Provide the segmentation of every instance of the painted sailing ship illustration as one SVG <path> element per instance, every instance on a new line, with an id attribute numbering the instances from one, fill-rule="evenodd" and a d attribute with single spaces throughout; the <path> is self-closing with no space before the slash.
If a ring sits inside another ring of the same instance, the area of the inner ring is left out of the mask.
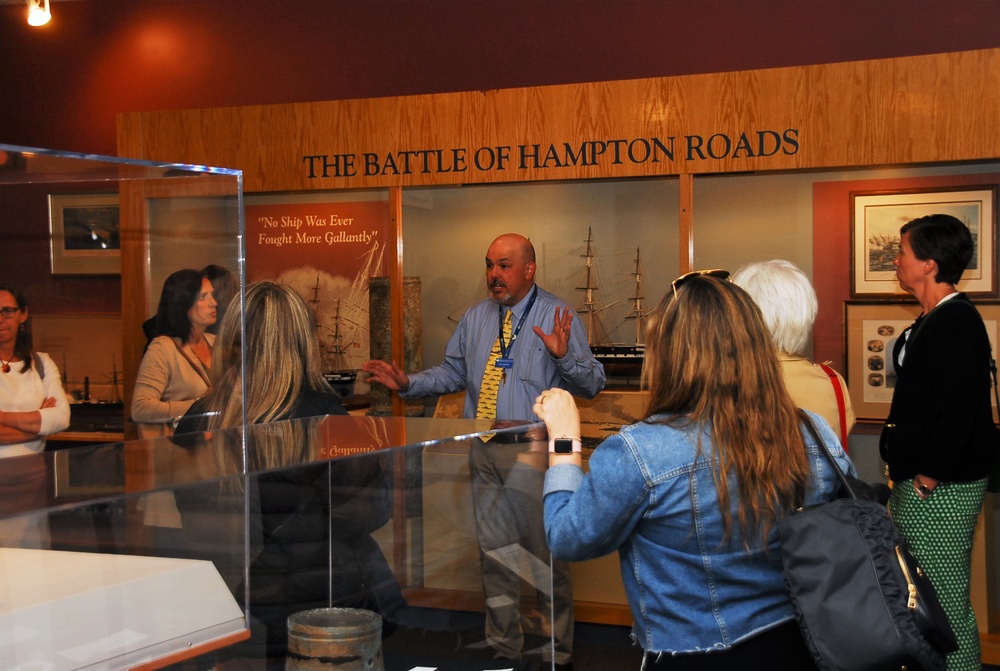
<path id="1" fill-rule="evenodd" d="M 345 320 L 341 315 L 340 307 L 341 299 L 335 299 L 333 313 L 327 317 L 328 324 L 332 322 L 333 326 L 323 325 L 329 336 L 324 339 L 320 333 L 320 346 L 324 377 L 332 384 L 346 384 L 353 383 L 357 375 L 357 369 L 353 368 L 348 356 L 350 348 L 357 344 L 356 340 L 345 341 Z"/>
<path id="2" fill-rule="evenodd" d="M 895 272 L 894 261 L 899 251 L 899 236 L 894 234 L 890 235 L 878 233 L 872 233 L 868 239 L 868 270 L 879 272 Z"/>
<path id="3" fill-rule="evenodd" d="M 584 300 L 576 312 L 585 325 L 589 344 L 594 355 L 604 366 L 609 377 L 637 377 L 640 373 L 644 355 L 643 333 L 645 315 L 640 249 L 636 248 L 632 283 L 633 287 L 632 294 L 627 300 L 632 306 L 622 320 L 623 323 L 632 322 L 634 336 L 625 341 L 613 341 L 607 325 L 610 319 L 605 317 L 607 310 L 621 301 L 617 300 L 606 304 L 600 303 L 594 263 L 594 250 L 592 229 L 588 228 L 585 253 L 580 256 L 586 261 L 583 283 L 577 289 L 584 292 Z"/>
<path id="4" fill-rule="evenodd" d="M 316 317 L 318 329 L 317 335 L 324 377 L 333 385 L 353 385 L 367 349 L 369 280 L 379 272 L 381 264 L 380 244 L 374 243 L 365 254 L 363 263 L 344 296 L 336 298 L 321 298 L 321 279 L 318 273 L 308 301 Z"/>

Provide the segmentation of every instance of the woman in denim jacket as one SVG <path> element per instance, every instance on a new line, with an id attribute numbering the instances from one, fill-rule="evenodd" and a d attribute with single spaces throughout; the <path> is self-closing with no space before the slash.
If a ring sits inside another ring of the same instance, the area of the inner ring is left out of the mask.
<path id="1" fill-rule="evenodd" d="M 624 584 L 633 618 L 633 638 L 644 648 L 643 669 L 680 669 L 801 670 L 815 667 L 799 632 L 783 579 L 775 521 L 793 508 L 832 499 L 838 479 L 810 436 L 784 386 L 776 354 L 758 308 L 746 292 L 727 281 L 725 271 L 697 272 L 679 278 L 650 320 L 642 380 L 651 395 L 644 419 L 608 438 L 590 455 L 588 475 L 581 468 L 579 415 L 571 395 L 560 389 L 545 390 L 538 398 L 534 410 L 546 423 L 550 438 L 550 465 L 544 485 L 544 515 L 548 544 L 556 557 L 577 562 L 618 550 Z M 854 475 L 854 468 L 833 431 L 818 415 L 808 413 L 823 440 L 844 471 Z M 571 454 L 554 453 L 571 445 Z"/>

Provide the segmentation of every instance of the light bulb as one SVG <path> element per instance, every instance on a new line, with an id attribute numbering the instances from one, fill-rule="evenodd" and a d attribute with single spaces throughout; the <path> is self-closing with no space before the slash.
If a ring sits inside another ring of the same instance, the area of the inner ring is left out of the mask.
<path id="1" fill-rule="evenodd" d="M 37 27 L 47 24 L 51 20 L 51 15 L 49 7 L 49 0 L 28 0 L 28 16 L 27 20 L 29 25 Z"/>

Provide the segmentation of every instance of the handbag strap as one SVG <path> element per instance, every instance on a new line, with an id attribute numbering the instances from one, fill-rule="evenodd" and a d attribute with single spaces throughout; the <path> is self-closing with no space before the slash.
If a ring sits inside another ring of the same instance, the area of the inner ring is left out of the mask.
<path id="1" fill-rule="evenodd" d="M 177 338 L 171 337 L 170 338 L 178 351 L 190 365 L 208 387 L 211 388 L 211 381 L 203 364 L 189 355 Z"/>
<path id="2" fill-rule="evenodd" d="M 842 446 L 846 451 L 848 444 L 847 420 L 846 415 L 846 403 L 842 387 L 840 383 L 839 377 L 834 369 L 825 363 L 816 364 L 827 374 L 831 381 L 837 401 L 840 425 Z"/>
<path id="3" fill-rule="evenodd" d="M 1000 394 L 998 394 L 997 383 L 997 366 L 995 358 L 991 357 L 990 369 L 993 383 L 994 395 L 995 400 L 998 410 L 1000 410 Z"/>
<path id="4" fill-rule="evenodd" d="M 847 477 L 837 464 L 832 454 L 819 435 L 810 417 L 800 408 L 799 413 L 802 420 L 806 425 L 807 429 L 813 438 L 817 443 L 822 453 L 827 459 L 840 480 L 845 492 L 849 494 L 849 498 L 857 499 L 858 497 L 851 485 Z"/>

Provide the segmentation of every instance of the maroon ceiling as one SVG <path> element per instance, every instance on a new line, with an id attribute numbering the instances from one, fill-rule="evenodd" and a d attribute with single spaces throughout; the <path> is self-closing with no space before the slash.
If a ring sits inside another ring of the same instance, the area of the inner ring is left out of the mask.
<path id="1" fill-rule="evenodd" d="M 797 0 L 547 0 L 299 0 L 291 4 L 260 0 L 84 0 L 53 3 L 53 22 L 40 30 L 26 26 L 23 6 L 0 5 L 0 142 L 115 155 L 117 112 L 294 102 L 558 84 L 775 67 L 1000 47 L 1000 1 L 980 0 L 946 3 L 935 0 L 851 0 L 816 2 Z"/>

